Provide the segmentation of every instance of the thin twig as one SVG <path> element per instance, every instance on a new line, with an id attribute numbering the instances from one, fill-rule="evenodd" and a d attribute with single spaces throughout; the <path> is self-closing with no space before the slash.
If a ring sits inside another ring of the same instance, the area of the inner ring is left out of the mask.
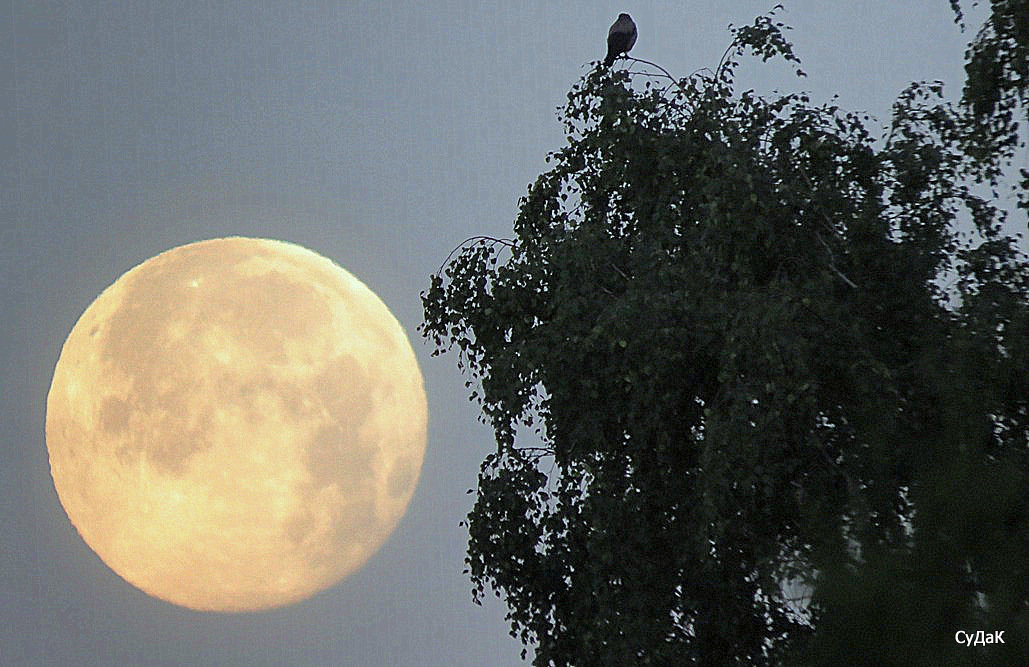
<path id="1" fill-rule="evenodd" d="M 628 276 L 618 267 L 612 262 L 613 263 L 609 263 L 612 269 L 613 268 L 624 280 L 629 281 L 630 280 Z"/>
<path id="2" fill-rule="evenodd" d="M 828 230 L 838 237 L 843 238 L 839 231 L 835 229 L 833 221 L 824 210 L 822 210 L 820 205 L 812 199 L 812 201 L 819 210 L 818 211 L 826 221 Z M 796 169 L 802 176 L 808 185 L 813 196 L 815 192 L 815 187 L 811 179 L 802 166 L 797 165 Z"/>
<path id="3" fill-rule="evenodd" d="M 674 84 L 680 88 L 683 92 L 687 92 L 680 82 L 674 77 L 663 67 L 653 62 L 638 58 L 625 55 L 624 57 L 629 60 L 646 64 L 658 69 Z M 642 73 L 640 74 L 651 75 L 647 73 Z M 650 76 L 656 76 L 655 74 Z"/>
<path id="4" fill-rule="evenodd" d="M 736 36 L 724 52 L 714 73 L 714 78 L 716 83 L 720 72 L 725 62 L 726 58 L 729 54 L 734 48 L 738 48 L 737 41 L 738 43 L 738 35 Z"/>
<path id="5" fill-rule="evenodd" d="M 830 259 L 829 268 L 833 270 L 842 280 L 852 288 L 858 288 L 858 285 L 852 281 L 835 266 L 835 260 L 834 255 L 829 245 L 824 240 L 818 232 L 815 232 L 816 237 L 822 244 L 828 252 Z"/>

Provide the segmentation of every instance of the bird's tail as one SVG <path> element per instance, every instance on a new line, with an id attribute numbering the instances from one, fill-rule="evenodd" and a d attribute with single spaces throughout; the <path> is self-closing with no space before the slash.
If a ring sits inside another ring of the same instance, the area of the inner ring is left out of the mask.
<path id="1" fill-rule="evenodd" d="M 610 68 L 614 62 L 617 56 L 613 51 L 609 51 L 602 63 L 604 67 Z"/>

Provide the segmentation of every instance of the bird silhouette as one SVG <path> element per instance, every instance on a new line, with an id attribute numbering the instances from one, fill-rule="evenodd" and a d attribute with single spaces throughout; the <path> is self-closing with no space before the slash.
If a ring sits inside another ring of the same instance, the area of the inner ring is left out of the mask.
<path id="1" fill-rule="evenodd" d="M 611 27 L 608 34 L 607 40 L 608 52 L 602 64 L 606 67 L 610 67 L 618 56 L 625 54 L 633 47 L 637 38 L 637 27 L 628 13 L 621 13 Z"/>

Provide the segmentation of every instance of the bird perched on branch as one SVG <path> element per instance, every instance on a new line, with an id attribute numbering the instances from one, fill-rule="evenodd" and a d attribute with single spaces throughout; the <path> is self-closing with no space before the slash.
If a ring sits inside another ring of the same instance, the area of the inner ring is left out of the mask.
<path id="1" fill-rule="evenodd" d="M 637 38 L 637 27 L 628 13 L 621 13 L 611 27 L 609 31 L 607 41 L 608 50 L 603 65 L 609 68 L 619 55 L 627 54 L 634 44 Z"/>

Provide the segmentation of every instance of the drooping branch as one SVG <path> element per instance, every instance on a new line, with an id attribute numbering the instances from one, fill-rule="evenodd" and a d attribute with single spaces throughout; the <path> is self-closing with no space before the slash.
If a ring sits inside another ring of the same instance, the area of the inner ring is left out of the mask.
<path id="1" fill-rule="evenodd" d="M 471 244 L 482 243 L 489 243 L 491 247 L 499 244 L 500 245 L 513 249 L 518 245 L 513 239 L 499 238 L 483 235 L 477 235 L 468 238 L 463 241 L 450 252 L 435 274 L 438 278 L 442 274 L 446 267 L 450 262 L 454 255 L 461 251 Z"/>

